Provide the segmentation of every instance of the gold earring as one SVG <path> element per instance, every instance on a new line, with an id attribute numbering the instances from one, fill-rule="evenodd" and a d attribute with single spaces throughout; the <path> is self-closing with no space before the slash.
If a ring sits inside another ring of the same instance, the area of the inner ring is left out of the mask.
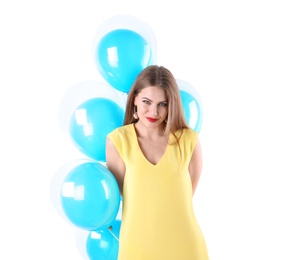
<path id="1" fill-rule="evenodd" d="M 136 107 L 134 107 L 134 109 L 133 118 L 137 120 L 138 119 L 138 115 L 136 109 Z"/>

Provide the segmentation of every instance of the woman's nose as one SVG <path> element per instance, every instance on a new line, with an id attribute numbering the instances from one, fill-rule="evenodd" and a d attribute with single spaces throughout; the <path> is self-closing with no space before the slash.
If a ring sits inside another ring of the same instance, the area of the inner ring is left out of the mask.
<path id="1" fill-rule="evenodd" d="M 158 115 L 158 109 L 156 105 L 152 105 L 154 106 L 151 106 L 151 114 L 156 115 Z"/>

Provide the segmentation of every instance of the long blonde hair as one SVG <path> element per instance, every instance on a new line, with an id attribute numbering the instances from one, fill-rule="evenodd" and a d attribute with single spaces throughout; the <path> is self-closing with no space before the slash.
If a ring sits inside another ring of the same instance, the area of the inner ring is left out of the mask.
<path id="1" fill-rule="evenodd" d="M 174 134 L 176 131 L 181 130 L 185 128 L 189 128 L 185 118 L 182 103 L 178 86 L 176 81 L 173 75 L 169 70 L 162 66 L 152 65 L 145 68 L 137 77 L 128 94 L 125 114 L 124 121 L 124 125 L 125 125 L 137 122 L 138 120 L 133 117 L 135 110 L 134 100 L 140 91 L 146 87 L 154 86 L 163 88 L 165 91 L 167 97 L 168 107 L 167 119 L 165 123 L 165 133 L 168 137 L 171 132 L 175 137 L 178 142 L 180 136 L 177 138 Z"/>

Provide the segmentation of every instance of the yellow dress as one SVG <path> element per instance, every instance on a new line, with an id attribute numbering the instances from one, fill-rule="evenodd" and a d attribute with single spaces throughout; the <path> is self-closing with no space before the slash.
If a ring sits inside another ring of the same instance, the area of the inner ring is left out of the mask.
<path id="1" fill-rule="evenodd" d="M 184 129 L 183 133 L 180 140 L 180 148 L 176 145 L 168 145 L 163 156 L 155 166 L 146 159 L 139 146 L 135 129 L 133 123 L 116 129 L 108 135 L 108 136 L 115 146 L 126 166 L 126 171 L 124 180 L 123 197 L 122 222 L 120 232 L 118 260 L 209 260 L 205 240 L 194 214 L 192 199 L 192 187 L 190 177 L 188 170 L 188 165 L 197 140 L 197 133 L 189 129 Z"/>

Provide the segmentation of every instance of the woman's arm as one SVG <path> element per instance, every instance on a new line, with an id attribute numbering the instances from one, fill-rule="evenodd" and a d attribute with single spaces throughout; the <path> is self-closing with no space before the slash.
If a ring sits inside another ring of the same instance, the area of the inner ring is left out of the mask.
<path id="1" fill-rule="evenodd" d="M 107 168 L 111 171 L 115 178 L 118 184 L 120 190 L 121 196 L 123 192 L 123 186 L 125 171 L 125 165 L 118 152 L 111 140 L 108 138 L 107 137 L 106 144 L 106 162 Z"/>
<path id="2" fill-rule="evenodd" d="M 195 191 L 199 181 L 202 169 L 202 155 L 201 146 L 199 141 L 198 139 L 194 149 L 189 165 L 189 171 L 191 179 L 192 185 L 193 195 Z"/>

